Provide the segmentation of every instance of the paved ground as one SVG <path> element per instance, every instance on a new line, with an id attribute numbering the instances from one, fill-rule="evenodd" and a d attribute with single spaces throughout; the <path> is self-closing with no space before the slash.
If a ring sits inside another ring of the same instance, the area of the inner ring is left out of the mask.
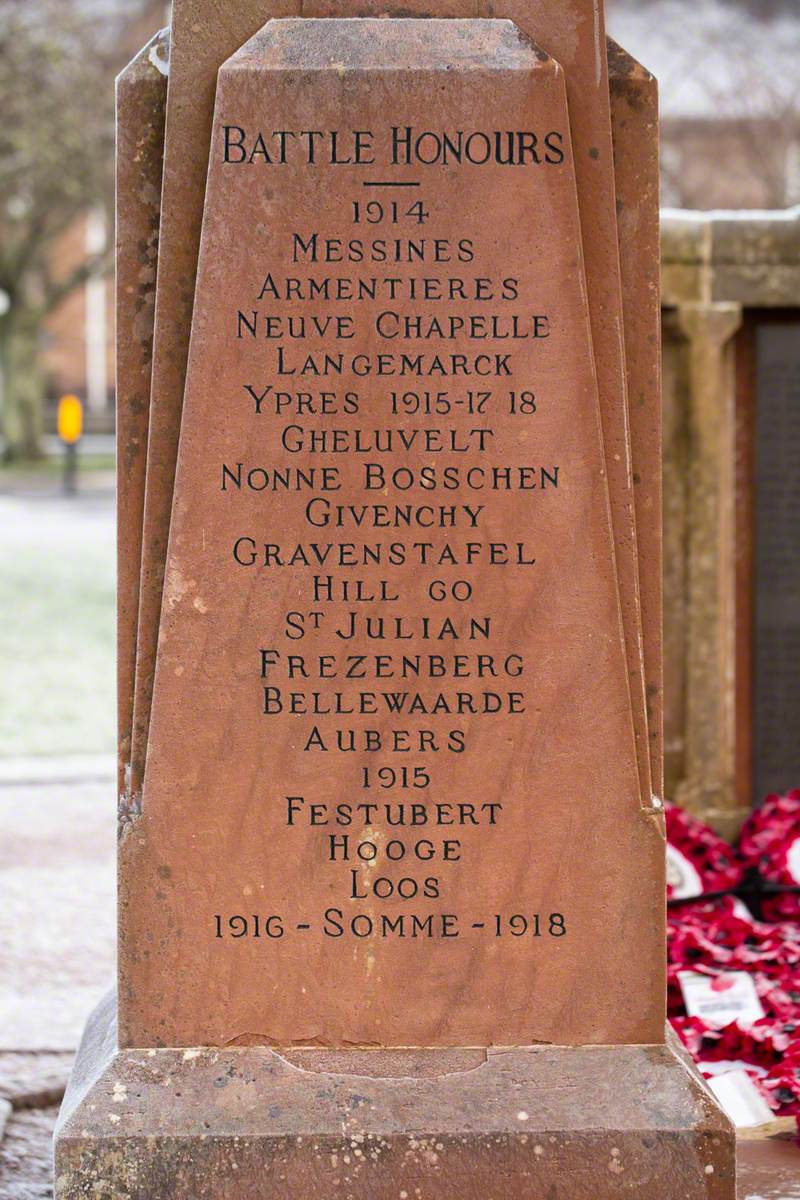
<path id="1" fill-rule="evenodd" d="M 0 883 L 4 900 L 0 913 L 0 1051 L 74 1050 L 85 1016 L 114 979 L 114 914 L 115 786 L 110 772 L 104 782 L 20 785 L 0 783 Z"/>
<path id="2" fill-rule="evenodd" d="M 783 1136 L 740 1141 L 737 1158 L 739 1177 L 738 1200 L 800 1200 L 800 1151 L 791 1133 L 786 1132 Z"/>
<path id="3" fill-rule="evenodd" d="M 115 785 L 113 757 L 0 761 L 0 1001 L 0 1123 L 7 1118 L 0 1148 L 0 1200 L 39 1200 L 50 1195 L 50 1143 L 58 1106 L 86 1016 L 113 982 L 115 931 Z"/>
<path id="4" fill-rule="evenodd" d="M 51 1142 L 58 1109 L 56 1105 L 40 1109 L 22 1110 L 14 1112 L 7 1126 L 0 1150 L 0 1197 L 4 1200 L 51 1200 L 52 1190 Z"/>

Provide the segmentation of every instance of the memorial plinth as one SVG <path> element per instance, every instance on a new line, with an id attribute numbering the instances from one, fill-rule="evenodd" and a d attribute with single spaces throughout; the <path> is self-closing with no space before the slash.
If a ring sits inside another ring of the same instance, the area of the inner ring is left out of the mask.
<path id="1" fill-rule="evenodd" d="M 733 1134 L 708 1091 L 665 1040 L 664 841 L 658 739 L 648 739 L 642 664 L 660 681 L 659 590 L 649 581 L 645 637 L 640 607 L 625 372 L 643 393 L 634 446 L 646 477 L 645 557 L 657 561 L 657 396 L 649 373 L 653 275 L 624 274 L 644 310 L 623 338 L 617 248 L 644 259 L 655 219 L 649 157 L 622 177 L 621 213 L 638 215 L 641 238 L 614 222 L 610 103 L 598 6 L 592 83 L 572 45 L 568 70 L 542 45 L 510 19 L 285 16 L 269 20 L 222 65 L 218 76 L 160 610 L 152 698 L 146 647 L 156 642 L 147 590 L 159 568 L 145 500 L 135 693 L 147 696 L 120 802 L 120 992 L 92 1017 L 62 1113 L 55 1152 L 58 1197 L 434 1197 L 732 1198 Z M 148 464 L 163 448 L 159 424 L 157 305 Z M 163 201 L 173 187 L 169 91 Z M 631 131 L 617 120 L 617 155 Z M 603 184 L 592 209 L 587 178 Z M 569 43 L 553 17 L 553 46 Z M 631 144 L 656 135 L 651 121 Z"/>
<path id="2" fill-rule="evenodd" d="M 495 1048 L 482 1051 L 329 1051 L 279 1052 L 265 1048 L 116 1051 L 113 995 L 91 1019 L 60 1120 L 55 1194 L 74 1200 L 108 1196 L 128 1200 L 273 1200 L 306 1200 L 310 1196 L 351 1200 L 395 1200 L 402 1196 L 438 1200 L 624 1200 L 734 1200 L 733 1132 L 704 1084 L 668 1046 Z"/>

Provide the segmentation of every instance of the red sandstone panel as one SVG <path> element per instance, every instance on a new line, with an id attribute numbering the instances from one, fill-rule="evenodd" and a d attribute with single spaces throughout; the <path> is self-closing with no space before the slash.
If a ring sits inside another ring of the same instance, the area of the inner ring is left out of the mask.
<path id="1" fill-rule="evenodd" d="M 655 865 L 661 834 L 640 800 L 563 71 L 506 21 L 271 22 L 221 70 L 171 537 L 144 811 L 121 845 L 121 1044 L 466 1045 L 660 1041 L 664 884 Z M 486 162 L 436 154 L 462 132 L 487 141 Z M 275 130 L 323 130 L 313 149 L 301 134 L 276 140 Z"/>

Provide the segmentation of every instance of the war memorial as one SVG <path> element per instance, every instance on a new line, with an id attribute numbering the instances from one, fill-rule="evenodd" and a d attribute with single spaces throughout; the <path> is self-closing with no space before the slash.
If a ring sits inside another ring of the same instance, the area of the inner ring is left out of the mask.
<path id="1" fill-rule="evenodd" d="M 598 0 L 542 0 L 485 5 L 175 0 L 171 28 L 143 50 L 118 80 L 119 989 L 90 1018 L 55 1135 L 57 1198 L 461 1200 L 733 1200 L 735 1135 L 708 1088 L 666 1031 L 662 693 L 660 328 L 657 87 L 649 73 L 606 37 Z"/>

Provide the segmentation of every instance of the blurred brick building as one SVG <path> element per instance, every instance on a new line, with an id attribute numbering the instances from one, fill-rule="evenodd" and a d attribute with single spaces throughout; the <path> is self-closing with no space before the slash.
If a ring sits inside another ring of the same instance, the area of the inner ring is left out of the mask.
<path id="1" fill-rule="evenodd" d="M 72 293 L 53 314 L 47 325 L 44 350 L 49 382 L 50 419 L 52 424 L 57 398 L 68 391 L 78 395 L 86 402 L 87 428 L 96 431 L 111 431 L 114 419 L 114 348 L 115 330 L 113 273 L 108 273 L 90 280 L 86 287 Z M 95 10 L 99 21 L 111 14 L 124 17 L 116 67 L 122 69 L 154 32 L 169 20 L 168 0 L 84 0 L 85 7 Z M 113 229 L 107 229 L 105 213 L 99 211 L 88 214 L 62 237 L 57 245 L 58 273 L 67 274 L 90 253 L 101 250 L 106 239 L 113 239 Z"/>
<path id="2" fill-rule="evenodd" d="M 607 0 L 609 32 L 659 79 L 662 116 L 662 200 L 666 206 L 696 210 L 785 208 L 800 202 L 800 5 L 797 0 Z"/>

